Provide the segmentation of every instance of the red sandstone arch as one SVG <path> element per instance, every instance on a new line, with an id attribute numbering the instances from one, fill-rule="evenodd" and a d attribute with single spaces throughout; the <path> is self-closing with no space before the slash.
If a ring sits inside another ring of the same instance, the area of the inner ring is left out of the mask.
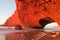
<path id="1" fill-rule="evenodd" d="M 49 17 L 55 21 L 60 25 L 60 3 L 59 5 L 60 1 L 58 0 L 54 0 L 50 1 L 52 0 L 48 1 L 50 0 L 44 0 L 46 1 L 40 0 L 36 1 L 36 0 L 33 1 L 29 0 L 21 1 L 15 0 L 16 2 L 16 10 L 14 14 L 13 14 L 11 18 L 8 19 L 4 25 L 8 25 L 12 26 L 19 25 L 27 27 L 33 26 L 31 27 L 36 26 L 40 26 L 39 21 L 41 19 L 47 17 Z"/>

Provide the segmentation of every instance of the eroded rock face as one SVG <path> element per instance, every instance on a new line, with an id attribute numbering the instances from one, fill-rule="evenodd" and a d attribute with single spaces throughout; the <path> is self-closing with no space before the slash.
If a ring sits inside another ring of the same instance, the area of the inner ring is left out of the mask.
<path id="1" fill-rule="evenodd" d="M 15 13 L 11 16 L 13 17 L 9 17 L 9 19 L 7 19 L 6 23 L 3 25 L 12 26 L 19 25 L 20 23 L 19 16 L 18 18 L 18 14 L 15 10 Z"/>
<path id="2" fill-rule="evenodd" d="M 13 26 L 13 25 L 21 25 L 21 26 L 25 26 L 25 27 L 34 27 L 34 26 L 39 26 L 40 27 L 41 25 L 39 24 L 39 20 L 46 18 L 49 21 L 48 19 L 50 18 L 50 20 L 57 22 L 58 24 L 60 24 L 60 21 L 59 20 L 60 20 L 60 4 L 59 3 L 60 3 L 60 0 L 15 0 L 16 1 L 16 10 L 15 13 L 12 16 L 11 18 L 10 18 L 6 21 L 5 25 L 12 25 Z M 47 18 L 48 18 L 48 19 Z"/>

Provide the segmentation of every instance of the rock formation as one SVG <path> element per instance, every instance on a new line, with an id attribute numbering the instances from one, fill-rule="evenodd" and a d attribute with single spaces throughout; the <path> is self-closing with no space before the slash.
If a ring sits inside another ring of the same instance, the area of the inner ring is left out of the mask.
<path id="1" fill-rule="evenodd" d="M 15 0 L 16 2 L 16 9 L 14 14 L 8 19 L 7 20 L 4 25 L 12 26 L 19 25 L 26 27 L 30 27 L 39 26 L 40 27 L 42 25 L 39 24 L 39 20 L 45 18 L 49 18 L 54 21 L 58 23 L 60 26 L 60 0 Z M 49 20 L 48 19 L 48 21 L 49 21 Z"/>
<path id="2" fill-rule="evenodd" d="M 21 24 L 20 23 L 18 15 L 19 14 L 15 11 L 16 12 L 12 15 L 13 16 L 8 18 L 10 19 L 7 19 L 5 24 L 3 25 L 8 26 L 13 26 Z"/>

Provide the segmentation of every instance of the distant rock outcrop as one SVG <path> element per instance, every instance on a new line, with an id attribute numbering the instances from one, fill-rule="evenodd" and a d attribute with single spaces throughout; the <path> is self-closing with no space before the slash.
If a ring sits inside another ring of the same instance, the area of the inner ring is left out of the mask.
<path id="1" fill-rule="evenodd" d="M 39 20 L 44 19 L 45 18 L 49 21 L 48 19 L 50 19 L 50 20 L 57 22 L 58 24 L 60 24 L 60 1 L 59 0 L 49 0 L 47 1 L 45 0 L 45 1 L 41 1 L 41 0 L 33 0 L 33 1 L 31 0 L 28 1 L 28 0 L 15 0 L 16 1 L 16 10 L 15 13 L 9 19 L 8 18 L 4 25 L 15 26 L 15 25 L 21 25 L 21 26 L 25 26 L 25 27 L 34 27 L 34 26 L 39 26 L 40 27 L 41 25 L 39 24 Z M 48 18 L 48 19 L 47 19 Z M 44 24 L 44 23 L 43 24 Z"/>

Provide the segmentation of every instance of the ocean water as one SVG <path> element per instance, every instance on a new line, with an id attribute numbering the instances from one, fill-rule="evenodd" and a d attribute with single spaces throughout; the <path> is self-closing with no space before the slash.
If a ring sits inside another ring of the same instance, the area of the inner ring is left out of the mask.
<path id="1" fill-rule="evenodd" d="M 8 28 L 3 26 L 0 26 L 0 40 L 6 40 L 6 35 L 10 33 L 19 32 L 25 32 L 31 30 L 41 30 L 39 29 L 28 29 L 20 30 L 16 30 L 12 28 Z M 40 29 L 46 32 L 51 32 L 56 31 L 60 31 L 60 28 L 43 28 L 45 29 Z"/>
<path id="2" fill-rule="evenodd" d="M 44 31 L 48 32 L 59 31 L 60 31 L 60 27 L 58 28 L 44 28 Z"/>
<path id="3" fill-rule="evenodd" d="M 29 30 L 41 30 L 39 29 L 29 29 L 19 30 L 15 30 L 14 27 L 10 28 L 12 27 L 0 26 L 0 34 L 5 34 L 17 32 L 25 32 Z M 46 32 L 51 32 L 56 31 L 60 31 L 60 27 L 57 27 L 53 28 L 48 28 L 40 29 Z"/>

